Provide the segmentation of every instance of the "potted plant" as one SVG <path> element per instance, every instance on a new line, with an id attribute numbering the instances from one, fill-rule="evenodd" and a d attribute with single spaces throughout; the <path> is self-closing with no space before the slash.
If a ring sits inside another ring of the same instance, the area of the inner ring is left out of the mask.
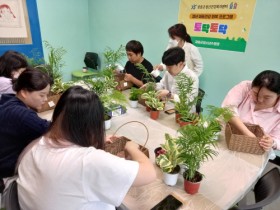
<path id="1" fill-rule="evenodd" d="M 208 106 L 208 115 L 202 116 L 196 124 L 190 124 L 182 127 L 178 130 L 179 134 L 177 139 L 177 143 L 180 149 L 180 153 L 179 158 L 182 163 L 187 166 L 187 170 L 183 173 L 184 181 L 184 185 L 186 192 L 190 194 L 194 194 L 198 191 L 203 175 L 198 171 L 201 164 L 202 163 L 210 158 L 214 157 L 218 153 L 214 150 L 217 142 L 216 140 L 218 135 L 221 130 L 221 121 L 228 121 L 232 116 L 232 112 L 227 108 L 221 108 L 213 106 Z"/>
<path id="2" fill-rule="evenodd" d="M 180 127 L 190 123 L 196 122 L 199 116 L 195 113 L 195 106 L 199 98 L 199 96 L 195 96 L 194 93 L 193 84 L 194 82 L 192 78 L 183 73 L 179 73 L 176 77 L 176 86 L 178 91 L 179 101 L 175 101 L 176 118 L 175 116 L 176 122 L 180 123 Z"/>
<path id="3" fill-rule="evenodd" d="M 88 86 L 90 90 L 94 91 L 99 97 L 103 105 L 104 109 L 105 129 L 110 129 L 111 125 L 112 110 L 117 106 L 119 107 L 121 106 L 124 110 L 124 105 L 126 101 L 126 98 L 124 94 L 123 94 L 119 91 L 115 89 L 117 82 L 115 82 L 114 77 L 111 75 L 106 76 L 106 74 L 105 74 L 96 79 L 87 79 L 83 82 Z"/>
<path id="4" fill-rule="evenodd" d="M 150 92 L 143 93 L 141 96 L 142 99 L 145 99 L 145 103 L 150 109 L 150 117 L 155 120 L 159 117 L 159 112 L 164 109 L 164 103 L 157 97 L 156 92 L 157 91 L 148 91 Z"/>
<path id="5" fill-rule="evenodd" d="M 156 157 L 156 162 L 158 166 L 162 169 L 164 177 L 164 181 L 167 185 L 174 186 L 177 182 L 178 176 L 179 174 L 181 161 L 179 157 L 180 157 L 180 149 L 176 138 L 172 138 L 169 134 L 165 134 L 165 143 L 161 145 L 161 151 Z"/>
<path id="6" fill-rule="evenodd" d="M 65 64 L 63 61 L 63 57 L 66 52 L 66 50 L 62 47 L 54 48 L 49 42 L 45 41 L 44 40 L 44 44 L 48 51 L 49 49 L 48 57 L 48 61 L 34 67 L 39 69 L 47 74 L 52 78 L 53 82 L 50 92 L 48 96 L 48 101 L 43 105 L 42 109 L 38 110 L 40 112 L 48 110 L 54 108 L 59 99 L 61 94 L 72 85 L 72 82 L 68 82 L 64 83 L 62 81 L 62 73 L 61 69 Z M 35 64 L 34 60 L 32 63 Z"/>
<path id="7" fill-rule="evenodd" d="M 138 104 L 138 99 L 139 97 L 143 92 L 145 90 L 141 89 L 140 89 L 133 87 L 130 89 L 129 98 L 130 105 L 132 108 L 136 108 Z"/>

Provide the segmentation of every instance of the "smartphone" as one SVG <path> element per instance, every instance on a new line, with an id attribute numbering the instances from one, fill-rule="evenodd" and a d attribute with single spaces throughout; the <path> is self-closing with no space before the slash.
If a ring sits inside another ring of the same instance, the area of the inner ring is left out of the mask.
<path id="1" fill-rule="evenodd" d="M 172 195 L 169 195 L 166 197 L 151 209 L 152 210 L 177 210 L 183 203 L 176 198 Z"/>
<path id="2" fill-rule="evenodd" d="M 170 114 L 171 114 L 175 113 L 175 109 L 168 109 L 170 110 L 165 110 L 165 113 Z"/>

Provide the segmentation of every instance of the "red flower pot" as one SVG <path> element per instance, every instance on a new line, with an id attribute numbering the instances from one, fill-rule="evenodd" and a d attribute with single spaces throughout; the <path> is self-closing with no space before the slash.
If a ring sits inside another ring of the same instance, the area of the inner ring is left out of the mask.
<path id="1" fill-rule="evenodd" d="M 154 120 L 158 119 L 159 115 L 159 111 L 158 110 L 156 111 L 151 110 L 150 113 L 150 118 Z"/>
<path id="2" fill-rule="evenodd" d="M 192 195 L 197 193 L 199 189 L 200 185 L 200 182 L 198 182 L 194 183 L 189 181 L 185 179 L 184 182 L 184 188 L 187 193 Z"/>

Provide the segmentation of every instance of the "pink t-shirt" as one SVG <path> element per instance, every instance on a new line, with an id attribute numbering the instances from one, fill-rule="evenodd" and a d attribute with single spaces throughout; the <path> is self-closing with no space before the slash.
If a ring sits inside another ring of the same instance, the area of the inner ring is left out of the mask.
<path id="1" fill-rule="evenodd" d="M 222 107 L 228 106 L 232 106 L 234 109 L 236 117 L 237 116 L 245 123 L 257 124 L 261 126 L 266 134 L 270 135 L 277 143 L 277 149 L 280 149 L 280 99 L 275 106 L 271 108 L 254 111 L 255 107 L 255 104 L 252 97 L 251 92 L 251 85 L 252 81 L 242 81 L 242 82 L 233 87 L 228 93 L 225 98 L 222 104 Z"/>

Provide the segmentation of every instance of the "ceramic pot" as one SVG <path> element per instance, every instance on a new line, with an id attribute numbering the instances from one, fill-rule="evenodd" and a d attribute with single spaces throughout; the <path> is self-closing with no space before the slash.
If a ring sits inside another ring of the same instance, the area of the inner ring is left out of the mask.
<path id="1" fill-rule="evenodd" d="M 158 110 L 156 111 L 151 110 L 150 113 L 150 118 L 154 120 L 157 120 L 158 119 L 159 115 L 160 112 Z"/>
<path id="2" fill-rule="evenodd" d="M 137 108 L 138 106 L 138 101 L 136 100 L 137 101 L 129 100 L 129 103 L 132 108 Z"/>
<path id="3" fill-rule="evenodd" d="M 107 116 L 107 118 L 104 122 L 105 126 L 105 130 L 107 130 L 111 128 L 111 117 L 109 116 Z"/>
<path id="4" fill-rule="evenodd" d="M 169 173 L 163 172 L 163 180 L 166 185 L 172 186 L 176 185 L 178 179 L 180 168 L 178 165 L 174 170 L 176 171 L 172 173 Z"/>

